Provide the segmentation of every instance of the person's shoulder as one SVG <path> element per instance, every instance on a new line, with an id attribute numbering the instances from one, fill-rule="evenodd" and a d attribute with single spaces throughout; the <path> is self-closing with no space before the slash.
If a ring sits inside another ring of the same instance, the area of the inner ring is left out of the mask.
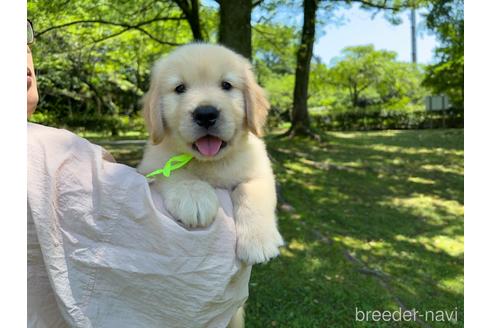
<path id="1" fill-rule="evenodd" d="M 28 122 L 27 127 L 28 136 L 37 138 L 42 137 L 51 137 L 72 138 L 79 138 L 75 134 L 67 130 L 41 125 L 36 123 L 32 123 Z"/>
<path id="2" fill-rule="evenodd" d="M 33 123 L 28 123 L 27 128 L 28 144 L 31 145 L 36 144 L 40 144 L 44 146 L 63 147 L 71 147 L 75 146 L 80 147 L 92 147 L 91 143 L 86 140 L 67 130 L 55 128 Z"/>

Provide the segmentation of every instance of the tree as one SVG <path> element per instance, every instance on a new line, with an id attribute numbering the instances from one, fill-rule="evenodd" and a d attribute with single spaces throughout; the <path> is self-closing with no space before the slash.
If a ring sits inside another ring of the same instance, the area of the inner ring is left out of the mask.
<path id="1" fill-rule="evenodd" d="M 364 109 L 372 107 L 381 108 L 381 106 L 390 107 L 395 104 L 403 107 L 410 102 L 417 103 L 421 98 L 423 92 L 419 92 L 421 80 L 422 80 L 421 73 L 416 65 L 396 61 L 397 53 L 384 50 L 375 50 L 373 45 L 364 46 L 348 47 L 342 51 L 342 56 L 328 72 L 328 79 L 329 83 L 336 87 L 344 89 L 348 95 L 350 107 L 356 109 Z"/>
<path id="2" fill-rule="evenodd" d="M 464 106 L 464 0 L 431 0 L 431 8 L 426 21 L 427 27 L 436 33 L 441 44 L 435 51 L 435 54 L 438 59 L 438 63 L 428 66 L 424 85 L 431 87 L 437 93 L 443 93 L 449 96 L 453 105 L 456 109 L 463 110 Z"/>
<path id="3" fill-rule="evenodd" d="M 270 117 L 273 121 L 275 116 L 281 115 L 289 120 L 290 108 L 292 105 L 292 92 L 294 85 L 294 77 L 296 61 L 297 42 L 299 34 L 296 27 L 277 24 L 267 23 L 258 23 L 253 26 L 253 60 L 258 81 L 261 85 L 267 89 L 271 106 Z"/>
<path id="4" fill-rule="evenodd" d="M 252 48 L 251 47 L 251 14 L 253 7 L 252 0 L 239 0 L 235 1 L 219 0 L 220 7 L 219 12 L 220 19 L 219 32 L 219 42 L 237 52 L 247 58 L 251 59 Z"/>
<path id="5" fill-rule="evenodd" d="M 297 57 L 296 76 L 294 91 L 294 95 L 291 119 L 291 126 L 286 135 L 292 136 L 297 135 L 314 135 L 310 130 L 310 123 L 307 105 L 309 78 L 309 72 L 312 55 L 312 49 L 314 41 L 316 24 L 316 11 L 318 6 L 321 2 L 317 0 L 304 0 L 304 18 L 302 34 Z M 401 9 L 415 7 L 421 4 L 423 0 L 338 0 L 327 2 L 328 11 L 334 9 L 339 5 L 345 5 L 360 4 L 361 8 L 365 10 L 379 11 L 382 10 L 391 14 L 386 16 L 392 23 L 398 23 L 399 19 L 396 15 Z"/>
<path id="6" fill-rule="evenodd" d="M 36 43 L 33 47 L 40 97 L 37 114 L 47 118 L 51 124 L 63 124 L 71 121 L 83 125 L 86 119 L 96 124 L 98 119 L 102 122 L 95 127 L 102 127 L 104 119 L 112 120 L 116 125 L 116 117 L 136 114 L 140 108 L 140 99 L 148 86 L 149 72 L 154 61 L 178 44 L 184 44 L 194 37 L 190 28 L 180 28 L 181 22 L 185 19 L 181 9 L 172 1 L 161 1 L 139 0 L 117 4 L 108 0 L 76 1 L 28 1 L 29 18 L 34 21 Z M 91 126 L 86 120 L 85 126 Z"/>
<path id="7" fill-rule="evenodd" d="M 292 135 L 306 135 L 311 134 L 309 118 L 307 107 L 309 78 L 310 72 L 310 64 L 312 56 L 315 34 L 316 16 L 316 12 L 318 5 L 318 0 L 304 0 L 303 6 L 304 10 L 304 15 L 302 32 L 301 37 L 301 42 L 297 52 L 297 64 L 296 68 L 292 117 L 291 126 L 287 134 Z"/>
<path id="8" fill-rule="evenodd" d="M 353 108 L 359 107 L 361 94 L 367 89 L 373 85 L 378 83 L 382 78 L 386 63 L 396 58 L 396 53 L 385 51 L 376 52 L 371 44 L 370 46 L 359 46 L 346 48 L 342 51 L 344 58 L 336 64 L 330 72 L 332 83 L 346 88 L 350 96 L 351 104 Z"/>
<path id="9" fill-rule="evenodd" d="M 253 26 L 253 56 L 252 60 L 260 67 L 257 67 L 259 80 L 262 80 L 262 74 L 271 74 L 278 75 L 295 73 L 296 57 L 298 46 L 299 33 L 295 27 L 280 24 L 264 23 L 258 23 Z"/>
<path id="10" fill-rule="evenodd" d="M 202 33 L 200 18 L 199 14 L 200 0 L 173 0 L 179 7 L 182 11 L 188 23 L 193 34 L 194 41 L 200 41 L 204 40 Z"/>

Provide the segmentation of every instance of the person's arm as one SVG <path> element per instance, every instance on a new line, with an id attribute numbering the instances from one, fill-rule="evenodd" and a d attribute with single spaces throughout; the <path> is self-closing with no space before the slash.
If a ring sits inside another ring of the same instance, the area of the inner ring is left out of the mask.
<path id="1" fill-rule="evenodd" d="M 37 234 L 47 274 L 61 313 L 71 327 L 225 327 L 236 310 L 247 299 L 250 268 L 237 260 L 235 252 L 236 239 L 230 197 L 227 191 L 217 190 L 221 206 L 214 223 L 205 229 L 188 231 L 171 219 L 163 208 L 160 196 L 150 188 L 145 178 L 130 167 L 105 160 L 105 152 L 99 147 L 66 131 L 35 125 L 28 125 L 28 205 Z"/>

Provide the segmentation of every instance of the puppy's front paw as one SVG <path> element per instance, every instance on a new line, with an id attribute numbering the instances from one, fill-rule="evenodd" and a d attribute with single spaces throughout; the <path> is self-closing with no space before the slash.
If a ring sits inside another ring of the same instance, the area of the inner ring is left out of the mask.
<path id="1" fill-rule="evenodd" d="M 217 213 L 219 204 L 217 196 L 213 188 L 208 184 L 202 181 L 184 181 L 165 191 L 165 204 L 167 209 L 174 217 L 182 222 L 185 226 L 192 227 L 206 227 L 212 223 Z"/>
<path id="2" fill-rule="evenodd" d="M 279 232 L 275 226 L 267 229 L 260 229 L 257 227 L 237 226 L 237 247 L 236 252 L 239 259 L 249 264 L 253 264 L 265 262 L 279 255 L 279 247 L 284 244 L 283 240 Z"/>

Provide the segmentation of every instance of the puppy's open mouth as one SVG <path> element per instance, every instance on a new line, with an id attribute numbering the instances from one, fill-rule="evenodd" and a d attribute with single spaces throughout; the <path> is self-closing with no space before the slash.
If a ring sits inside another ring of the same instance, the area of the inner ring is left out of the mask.
<path id="1" fill-rule="evenodd" d="M 205 156 L 210 157 L 217 155 L 221 149 L 227 146 L 227 143 L 221 139 L 215 136 L 209 135 L 200 138 L 195 141 L 192 146 L 194 150 L 198 151 L 201 155 Z"/>

